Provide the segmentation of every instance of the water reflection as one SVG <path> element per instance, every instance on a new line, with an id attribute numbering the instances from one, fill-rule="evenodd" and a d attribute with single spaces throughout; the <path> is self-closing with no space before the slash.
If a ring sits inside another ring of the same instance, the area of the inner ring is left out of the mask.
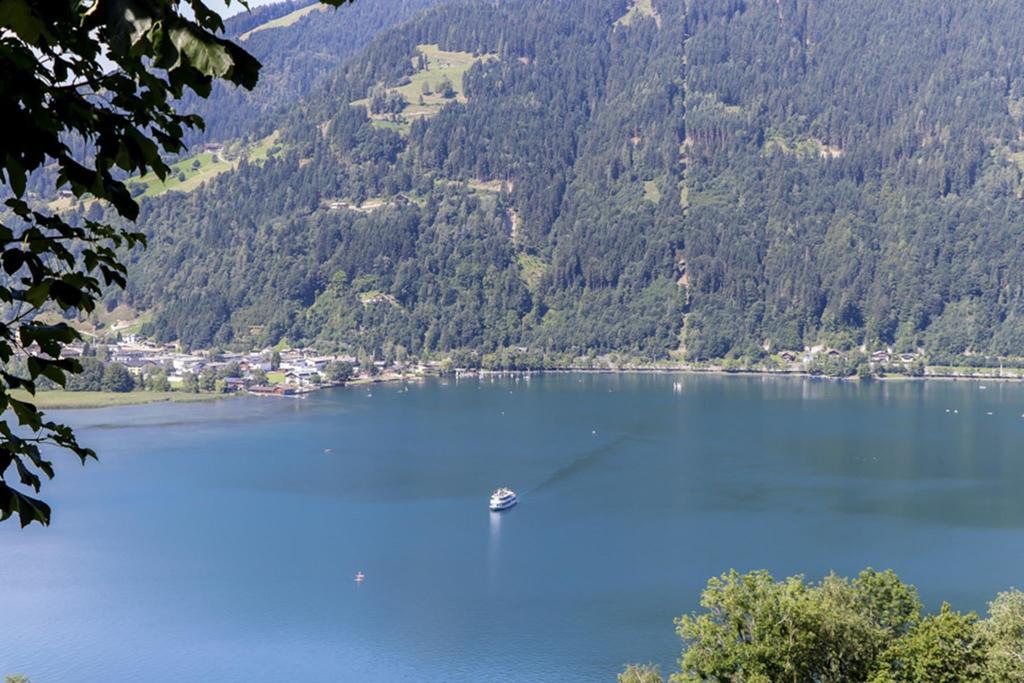
<path id="1" fill-rule="evenodd" d="M 496 584 L 498 568 L 500 564 L 500 541 L 502 512 L 490 511 L 489 516 L 488 562 L 488 569 L 489 587 L 492 591 Z"/>

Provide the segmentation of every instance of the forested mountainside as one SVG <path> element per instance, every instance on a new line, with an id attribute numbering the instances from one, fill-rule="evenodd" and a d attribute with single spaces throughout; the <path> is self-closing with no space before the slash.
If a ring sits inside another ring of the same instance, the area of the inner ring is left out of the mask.
<path id="1" fill-rule="evenodd" d="M 1024 356 L 1024 31 L 1018 3 L 1002 0 L 963 3 L 791 0 L 505 0 L 447 3 L 383 33 L 275 119 L 275 146 L 266 162 L 240 164 L 187 194 L 172 193 L 143 202 L 142 223 L 151 245 L 131 263 L 130 288 L 119 299 L 154 312 L 152 333 L 193 346 L 270 344 L 280 340 L 370 351 L 400 344 L 411 353 L 527 347 L 537 352 L 625 352 L 655 359 L 678 353 L 692 359 L 745 356 L 810 344 L 924 347 L 936 355 L 970 352 Z"/>
<path id="2" fill-rule="evenodd" d="M 378 0 L 355 3 L 338 10 L 325 5 L 304 0 L 291 0 L 239 13 L 225 20 L 225 35 L 240 44 L 262 63 L 259 86 L 251 91 L 215 81 L 209 98 L 200 98 L 188 90 L 180 103 L 181 110 L 199 114 L 204 120 L 205 128 L 186 130 L 185 145 L 193 149 L 203 143 L 221 143 L 231 141 L 253 142 L 264 138 L 274 130 L 276 115 L 301 101 L 304 96 L 319 85 L 347 58 L 356 53 L 383 30 L 405 21 L 420 11 L 436 4 L 440 0 Z M 46 200 L 53 199 L 57 168 L 52 166 L 40 169 L 29 178 L 28 187 L 33 196 Z M 78 138 L 66 140 L 78 158 L 91 156 L 91 147 Z"/>
<path id="3" fill-rule="evenodd" d="M 435 4 L 438 0 L 379 0 L 360 2 L 338 9 L 304 0 L 292 1 L 260 7 L 236 15 L 225 21 L 227 36 L 237 41 L 262 63 L 259 87 L 249 91 L 216 82 L 210 98 L 198 98 L 190 93 L 181 104 L 184 109 L 198 114 L 205 120 L 205 130 L 192 132 L 188 142 L 223 141 L 245 137 L 262 138 L 274 130 L 273 114 L 293 106 L 335 70 L 344 59 L 356 53 L 383 30 L 405 21 L 420 11 Z"/>

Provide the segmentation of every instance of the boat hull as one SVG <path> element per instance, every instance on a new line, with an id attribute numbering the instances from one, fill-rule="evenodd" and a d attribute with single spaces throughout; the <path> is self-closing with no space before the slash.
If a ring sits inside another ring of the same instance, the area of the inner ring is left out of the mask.
<path id="1" fill-rule="evenodd" d="M 493 502 L 489 504 L 489 509 L 492 511 L 500 511 L 508 509 L 514 506 L 518 503 L 518 499 L 519 498 L 515 497 L 509 500 Z"/>

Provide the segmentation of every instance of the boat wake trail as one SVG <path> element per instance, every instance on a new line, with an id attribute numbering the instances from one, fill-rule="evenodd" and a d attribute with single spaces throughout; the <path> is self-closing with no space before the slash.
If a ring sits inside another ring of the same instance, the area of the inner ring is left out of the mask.
<path id="1" fill-rule="evenodd" d="M 530 489 L 528 493 L 538 492 L 555 485 L 583 471 L 600 463 L 600 461 L 619 450 L 625 443 L 639 439 L 625 435 L 620 436 L 606 443 L 584 452 L 567 464 L 557 470 L 536 486 Z"/>

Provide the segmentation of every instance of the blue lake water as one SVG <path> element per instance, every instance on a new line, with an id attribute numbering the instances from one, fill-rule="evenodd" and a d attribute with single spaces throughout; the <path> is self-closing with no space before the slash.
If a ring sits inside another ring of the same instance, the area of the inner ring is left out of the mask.
<path id="1" fill-rule="evenodd" d="M 842 383 L 801 378 L 569 374 L 338 389 L 299 400 L 240 398 L 210 404 L 160 405 L 59 413 L 102 458 L 79 468 L 70 456 L 58 456 L 58 476 L 44 491 L 56 511 L 51 528 L 0 525 L 1 674 L 25 673 L 36 683 L 235 681 L 611 681 L 626 661 L 653 661 L 670 670 L 680 652 L 672 618 L 695 608 L 706 578 L 726 570 L 766 568 L 779 576 L 890 567 L 918 587 L 928 608 L 947 598 L 956 608 L 982 610 L 997 591 L 1024 584 L 1024 384 L 941 382 Z M 520 492 L 520 506 L 499 515 L 485 509 L 489 492 L 502 484 Z"/>

